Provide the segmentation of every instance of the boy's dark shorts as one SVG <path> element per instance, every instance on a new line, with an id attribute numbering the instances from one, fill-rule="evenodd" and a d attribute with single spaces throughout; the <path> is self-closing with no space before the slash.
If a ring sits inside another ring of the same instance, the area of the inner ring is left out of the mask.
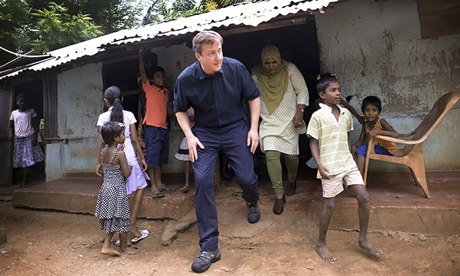
<path id="1" fill-rule="evenodd" d="M 169 151 L 169 133 L 167 129 L 151 126 L 146 125 L 144 131 L 144 136 L 146 151 L 146 163 L 149 168 L 157 168 L 161 165 L 168 163 Z"/>

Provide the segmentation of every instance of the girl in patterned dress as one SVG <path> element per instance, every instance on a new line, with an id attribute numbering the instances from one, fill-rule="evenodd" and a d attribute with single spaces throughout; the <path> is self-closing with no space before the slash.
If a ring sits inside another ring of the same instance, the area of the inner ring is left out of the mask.
<path id="1" fill-rule="evenodd" d="M 99 135 L 102 126 L 108 121 L 121 122 L 126 126 L 125 131 L 125 141 L 123 150 L 127 158 L 128 164 L 131 168 L 131 174 L 126 180 L 126 188 L 128 196 L 132 196 L 131 215 L 130 219 L 131 223 L 130 231 L 131 237 L 131 243 L 137 243 L 149 236 L 149 231 L 146 229 L 138 229 L 137 224 L 137 216 L 142 203 L 145 188 L 147 187 L 147 181 L 149 178 L 146 172 L 147 166 L 138 138 L 135 125 L 137 121 L 133 113 L 128 111 L 124 110 L 121 101 L 121 92 L 119 88 L 115 86 L 109 86 L 104 93 L 104 100 L 105 104 L 108 109 L 107 111 L 99 115 L 97 123 Z M 100 134 L 99 137 L 97 156 L 101 155 L 101 151 L 105 144 Z M 96 167 L 97 174 L 101 165 L 99 161 Z"/>
<path id="2" fill-rule="evenodd" d="M 380 99 L 375 96 L 369 96 L 364 98 L 362 104 L 362 112 L 364 113 L 366 121 L 362 128 L 361 134 L 357 142 L 353 145 L 352 152 L 356 153 L 355 156 L 359 171 L 363 174 L 365 163 L 365 159 L 368 147 L 367 141 L 371 138 L 377 135 L 381 135 L 398 138 L 399 134 L 394 129 L 387 121 L 379 117 L 382 110 L 382 105 Z M 378 139 L 374 149 L 375 153 L 392 156 L 396 152 L 396 147 L 395 143 L 379 139 Z"/>
<path id="3" fill-rule="evenodd" d="M 43 153 L 37 141 L 39 126 L 39 122 L 37 114 L 33 108 L 28 108 L 26 98 L 24 94 L 19 94 L 16 98 L 16 103 L 19 109 L 12 111 L 10 118 L 10 134 L 14 139 L 13 168 L 23 168 L 23 178 L 20 186 L 23 187 L 27 181 L 28 169 L 35 164 L 44 160 Z"/>
<path id="4" fill-rule="evenodd" d="M 99 192 L 96 207 L 95 216 L 99 218 L 99 222 L 101 229 L 105 230 L 106 234 L 101 253 L 110 256 L 119 256 L 123 253 L 134 254 L 134 249 L 127 247 L 127 235 L 130 225 L 130 212 L 128 198 L 126 190 L 126 179 L 131 173 L 131 168 L 128 163 L 122 146 L 125 140 L 125 128 L 123 124 L 118 122 L 106 122 L 101 129 L 101 135 L 107 146 L 102 152 L 101 157 L 101 165 L 99 173 L 104 175 L 104 181 Z M 118 232 L 119 233 L 120 245 L 120 251 L 111 247 L 111 242 L 113 235 Z"/>

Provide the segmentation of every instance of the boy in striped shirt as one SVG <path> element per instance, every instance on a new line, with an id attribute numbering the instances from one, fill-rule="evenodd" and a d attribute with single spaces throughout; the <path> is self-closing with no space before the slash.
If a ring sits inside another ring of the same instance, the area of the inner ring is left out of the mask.
<path id="1" fill-rule="evenodd" d="M 322 101 L 320 108 L 312 116 L 308 126 L 307 133 L 310 139 L 310 147 L 312 155 L 318 167 L 318 172 L 317 177 L 321 179 L 324 201 L 323 209 L 320 217 L 319 236 L 315 249 L 323 260 L 331 262 L 337 260 L 326 246 L 326 235 L 330 221 L 332 215 L 335 207 L 335 197 L 346 188 L 358 200 L 358 210 L 360 229 L 358 244 L 362 249 L 366 250 L 372 255 L 376 256 L 382 254 L 382 251 L 369 243 L 367 236 L 370 209 L 369 208 L 369 196 L 365 187 L 364 182 L 351 153 L 351 143 L 349 133 L 353 128 L 353 124 L 351 113 L 346 109 L 339 105 L 341 97 L 341 92 L 340 83 L 332 74 L 326 74 L 321 76 L 317 85 L 318 94 Z"/>

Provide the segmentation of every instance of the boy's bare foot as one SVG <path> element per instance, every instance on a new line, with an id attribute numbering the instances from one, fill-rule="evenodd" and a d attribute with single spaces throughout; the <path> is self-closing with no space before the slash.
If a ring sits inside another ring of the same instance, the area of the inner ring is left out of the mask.
<path id="1" fill-rule="evenodd" d="M 358 243 L 360 248 L 369 251 L 367 252 L 373 256 L 378 257 L 378 256 L 383 254 L 382 250 L 379 248 L 375 247 L 369 243 L 370 242 L 366 239 L 359 239 Z"/>
<path id="2" fill-rule="evenodd" d="M 124 254 L 133 255 L 139 253 L 136 251 L 138 250 L 132 247 L 126 247 L 126 249 L 121 252 Z"/>
<path id="3" fill-rule="evenodd" d="M 181 189 L 180 187 L 180 191 L 184 192 L 182 193 L 187 193 L 189 190 L 189 186 L 190 188 L 189 184 L 185 184 Z"/>
<path id="4" fill-rule="evenodd" d="M 332 254 L 327 247 L 325 243 L 318 244 L 318 242 L 315 247 L 316 252 L 318 253 L 323 260 L 330 262 L 336 261 L 336 259 Z"/>
<path id="5" fill-rule="evenodd" d="M 121 253 L 117 250 L 113 248 L 110 247 L 106 248 L 103 247 L 101 251 L 102 254 L 110 256 L 117 257 L 121 256 Z"/>

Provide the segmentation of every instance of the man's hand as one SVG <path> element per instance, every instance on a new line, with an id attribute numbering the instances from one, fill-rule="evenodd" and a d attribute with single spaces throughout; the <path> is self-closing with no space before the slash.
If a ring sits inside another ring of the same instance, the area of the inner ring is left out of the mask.
<path id="1" fill-rule="evenodd" d="M 188 148 L 189 152 L 189 156 L 192 162 L 193 162 L 198 159 L 197 148 L 198 145 L 201 149 L 204 149 L 204 147 L 197 137 L 195 136 L 189 136 L 191 137 L 187 137 Z"/>
<path id="2" fill-rule="evenodd" d="M 248 148 L 250 145 L 250 152 L 254 154 L 256 150 L 259 143 L 259 138 L 258 131 L 256 130 L 251 130 L 248 132 L 247 139 L 247 144 Z"/>

